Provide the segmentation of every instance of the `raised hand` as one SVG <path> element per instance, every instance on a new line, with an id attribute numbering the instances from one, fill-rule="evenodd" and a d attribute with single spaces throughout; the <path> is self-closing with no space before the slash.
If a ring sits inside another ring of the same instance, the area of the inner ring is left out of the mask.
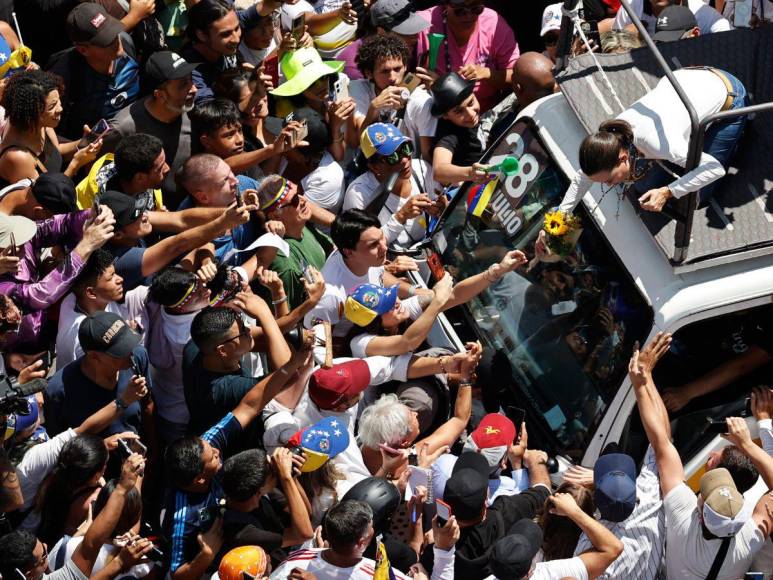
<path id="1" fill-rule="evenodd" d="M 441 280 L 437 282 L 433 288 L 434 297 L 433 298 L 433 302 L 441 305 L 445 305 L 451 297 L 453 293 L 453 278 L 447 273 Z"/>

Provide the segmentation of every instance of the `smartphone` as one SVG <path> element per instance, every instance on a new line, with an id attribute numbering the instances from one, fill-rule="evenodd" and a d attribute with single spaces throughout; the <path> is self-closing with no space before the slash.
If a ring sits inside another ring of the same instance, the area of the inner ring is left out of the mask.
<path id="1" fill-rule="evenodd" d="M 350 0 L 350 4 L 352 9 L 357 13 L 358 24 L 364 22 L 367 12 L 365 5 L 364 0 Z"/>
<path id="2" fill-rule="evenodd" d="M 234 190 L 234 194 L 237 206 L 240 207 L 244 205 L 243 196 L 241 191 L 238 185 L 237 185 Z"/>
<path id="3" fill-rule="evenodd" d="M 570 313 L 575 311 L 577 307 L 576 301 L 571 300 L 562 301 L 555 303 L 551 306 L 551 312 L 553 316 L 557 316 Z"/>
<path id="4" fill-rule="evenodd" d="M 339 75 L 335 82 L 334 89 L 335 87 L 336 100 L 341 100 L 345 99 L 349 97 L 348 88 L 348 84 L 346 80 Z"/>
<path id="5" fill-rule="evenodd" d="M 136 376 L 140 377 L 144 376 L 142 372 L 138 362 L 134 356 L 130 356 L 131 365 L 131 369 L 134 376 Z"/>
<path id="6" fill-rule="evenodd" d="M 508 406 L 505 411 L 505 415 L 514 423 L 516 432 L 514 444 L 520 436 L 520 430 L 521 426 L 525 419 L 526 414 L 525 410 L 514 406 Z"/>
<path id="7" fill-rule="evenodd" d="M 123 460 L 124 459 L 128 458 L 131 454 L 136 453 L 145 457 L 147 453 L 147 447 L 137 439 L 118 439 L 118 448 Z"/>
<path id="8" fill-rule="evenodd" d="M 742 414 L 741 413 L 741 417 L 750 417 L 754 414 L 752 412 L 751 401 L 751 397 L 747 397 L 745 400 L 744 410 Z"/>
<path id="9" fill-rule="evenodd" d="M 303 257 L 301 257 L 300 264 L 303 276 L 306 281 L 310 283 L 315 283 L 315 278 L 310 270 L 310 266 Z"/>
<path id="10" fill-rule="evenodd" d="M 733 20 L 733 26 L 736 28 L 750 28 L 751 26 L 752 11 L 753 5 L 753 0 L 735 0 Z"/>
<path id="11" fill-rule="evenodd" d="M 446 273 L 442 263 L 440 257 L 437 253 L 433 251 L 428 251 L 427 264 L 430 270 L 435 281 L 440 281 L 444 277 Z"/>
<path id="12" fill-rule="evenodd" d="M 332 74 L 327 76 L 328 84 L 328 95 L 327 100 L 330 102 L 335 102 L 337 99 L 337 75 Z"/>
<path id="13" fill-rule="evenodd" d="M 51 366 L 52 360 L 52 356 L 50 351 L 46 351 L 40 358 L 43 362 L 43 366 L 40 370 L 45 370 L 47 371 Z"/>
<path id="14" fill-rule="evenodd" d="M 300 43 L 305 31 L 305 13 L 303 13 L 298 16 L 292 20 L 291 31 L 291 35 L 296 41 L 296 42 Z"/>
<path id="15" fill-rule="evenodd" d="M 97 196 L 95 196 L 92 206 L 93 214 L 94 219 L 96 219 L 99 215 L 101 211 L 101 204 L 100 204 Z"/>
<path id="16" fill-rule="evenodd" d="M 584 21 L 580 24 L 585 35 L 589 42 L 589 44 L 591 40 L 594 43 L 592 47 L 595 45 L 600 51 L 601 45 L 600 34 L 598 28 L 598 22 L 594 21 Z"/>
<path id="17" fill-rule="evenodd" d="M 452 510 L 449 504 L 440 499 L 435 499 L 436 510 L 437 514 L 438 522 L 442 528 L 452 516 Z"/>
<path id="18" fill-rule="evenodd" d="M 263 70 L 264 74 L 269 75 L 271 78 L 273 86 L 276 87 L 279 85 L 279 62 L 278 57 L 276 54 L 264 60 L 263 65 Z"/>
<path id="19" fill-rule="evenodd" d="M 419 59 L 419 61 L 418 66 L 426 70 L 429 70 L 429 60 L 430 54 L 428 49 L 427 51 L 423 53 Z"/>
<path id="20" fill-rule="evenodd" d="M 225 513 L 225 500 L 220 500 L 218 503 L 199 509 L 198 520 L 198 527 L 200 531 L 205 532 L 209 530 L 218 517 L 222 517 Z"/>
<path id="21" fill-rule="evenodd" d="M 307 121 L 301 121 L 301 126 L 295 132 L 295 143 L 298 143 L 304 140 L 308 135 L 308 126 Z"/>
<path id="22" fill-rule="evenodd" d="M 419 86 L 421 85 L 422 81 L 417 76 L 410 72 L 406 73 L 402 82 L 401 86 L 405 87 L 411 93 Z"/>
<path id="23" fill-rule="evenodd" d="M 384 450 L 387 454 L 394 456 L 399 456 L 403 455 L 402 451 L 399 450 L 391 447 L 384 444 L 379 444 L 379 448 Z"/>
<path id="24" fill-rule="evenodd" d="M 707 417 L 707 425 L 704 431 L 705 433 L 722 434 L 727 433 L 727 424 L 725 419 L 717 420 Z"/>
<path id="25" fill-rule="evenodd" d="M 295 147 L 296 139 L 296 131 L 291 131 L 288 137 L 288 144 L 289 148 Z M 283 120 L 283 128 L 288 126 L 292 122 L 294 121 L 294 113 L 290 112 Z"/>
<path id="26" fill-rule="evenodd" d="M 77 149 L 79 150 L 86 147 L 105 135 L 110 129 L 108 122 L 104 119 L 100 119 L 90 131 L 78 142 Z"/>

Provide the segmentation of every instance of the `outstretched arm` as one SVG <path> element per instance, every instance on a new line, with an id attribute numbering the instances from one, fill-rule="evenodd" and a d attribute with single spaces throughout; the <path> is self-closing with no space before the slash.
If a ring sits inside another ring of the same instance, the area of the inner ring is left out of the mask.
<path id="1" fill-rule="evenodd" d="M 580 557 L 585 565 L 590 579 L 598 578 L 619 556 L 623 550 L 623 544 L 613 533 L 592 517 L 586 514 L 577 504 L 572 495 L 565 493 L 556 493 L 553 497 L 549 498 L 548 503 L 551 513 L 570 518 L 586 535 L 596 550 L 583 553 Z"/>
<path id="2" fill-rule="evenodd" d="M 668 350 L 671 340 L 671 334 L 659 333 L 641 352 L 636 348 L 629 364 L 629 374 L 634 390 L 642 422 L 649 441 L 655 453 L 660 478 L 661 490 L 664 497 L 674 488 L 684 481 L 684 469 L 678 452 L 670 440 L 670 432 L 667 419 L 664 420 L 665 409 L 652 377 L 652 370 L 658 361 Z"/>

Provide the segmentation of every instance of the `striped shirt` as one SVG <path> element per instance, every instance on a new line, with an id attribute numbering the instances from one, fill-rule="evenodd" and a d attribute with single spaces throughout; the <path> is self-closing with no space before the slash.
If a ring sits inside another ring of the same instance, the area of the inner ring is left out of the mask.
<path id="1" fill-rule="evenodd" d="M 164 528 L 172 543 L 170 571 L 174 573 L 181 565 L 192 560 L 199 551 L 199 547 L 196 537 L 199 531 L 199 517 L 201 510 L 218 503 L 224 496 L 221 483 L 222 469 L 212 479 L 209 490 L 205 493 L 194 493 L 176 489 L 170 491 L 167 498 L 167 508 L 164 514 Z M 242 432 L 242 426 L 230 411 L 225 417 L 203 434 L 201 438 L 223 454 L 227 448 L 229 441 Z"/>
<path id="2" fill-rule="evenodd" d="M 623 542 L 623 552 L 606 570 L 598 579 L 654 580 L 658 577 L 663 559 L 665 535 L 665 519 L 661 499 L 659 478 L 654 452 L 651 446 L 647 450 L 641 471 L 636 481 L 637 504 L 632 514 L 624 522 L 599 521 Z M 575 551 L 575 556 L 594 549 L 587 536 L 582 533 Z"/>

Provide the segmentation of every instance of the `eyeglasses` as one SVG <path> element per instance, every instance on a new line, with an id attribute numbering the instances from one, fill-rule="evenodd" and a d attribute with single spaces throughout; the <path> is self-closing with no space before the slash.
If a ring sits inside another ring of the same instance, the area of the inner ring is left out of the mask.
<path id="1" fill-rule="evenodd" d="M 6 320 L 0 320 L 0 335 L 10 333 L 18 333 L 20 329 L 21 323 L 21 319 L 17 322 L 10 322 Z"/>
<path id="2" fill-rule="evenodd" d="M 412 156 L 414 152 L 414 148 L 412 142 L 407 142 L 403 144 L 395 151 L 389 155 L 385 156 L 380 156 L 380 160 L 391 166 L 397 165 L 403 158 Z"/>
<path id="3" fill-rule="evenodd" d="M 478 16 L 483 13 L 484 7 L 482 4 L 478 4 L 470 6 L 465 5 L 461 6 L 453 6 L 453 9 L 456 15 L 462 17 L 466 16 L 468 14 Z"/>
<path id="4" fill-rule="evenodd" d="M 216 344 L 215 346 L 223 345 L 231 341 L 240 339 L 250 333 L 250 328 L 246 327 L 243 321 L 240 317 L 237 317 L 236 321 L 239 332 L 238 334 L 234 336 L 224 340 Z"/>

